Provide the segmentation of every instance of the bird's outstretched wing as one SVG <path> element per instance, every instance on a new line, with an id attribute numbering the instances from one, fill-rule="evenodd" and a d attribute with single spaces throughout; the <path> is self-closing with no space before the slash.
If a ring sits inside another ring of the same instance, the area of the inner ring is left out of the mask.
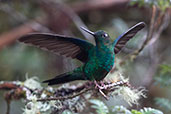
<path id="1" fill-rule="evenodd" d="M 114 50 L 115 54 L 119 53 L 121 50 L 129 40 L 135 36 L 135 34 L 143 28 L 145 27 L 145 23 L 143 22 L 141 22 L 137 24 L 132 27 L 127 31 L 118 37 L 114 42 L 114 47 L 115 45 Z"/>
<path id="2" fill-rule="evenodd" d="M 31 44 L 42 49 L 45 49 L 59 55 L 63 55 L 67 57 L 75 58 L 83 62 L 86 62 L 88 57 L 88 50 L 95 46 L 94 45 L 84 40 L 79 39 L 65 36 L 61 35 L 45 33 L 33 33 L 24 36 L 19 39 L 20 42 L 25 42 L 23 43 Z"/>

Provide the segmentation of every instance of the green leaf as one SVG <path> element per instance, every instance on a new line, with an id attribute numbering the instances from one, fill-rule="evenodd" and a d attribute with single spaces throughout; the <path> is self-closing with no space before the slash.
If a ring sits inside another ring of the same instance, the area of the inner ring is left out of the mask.
<path id="1" fill-rule="evenodd" d="M 171 7 L 171 1 L 169 0 L 131 0 L 130 3 L 130 5 L 133 5 L 138 4 L 139 7 L 145 6 L 152 7 L 153 5 L 157 6 L 160 10 L 164 12 L 166 9 Z"/>
<path id="2" fill-rule="evenodd" d="M 132 114 L 143 114 L 139 111 L 135 110 L 131 110 Z"/>
<path id="3" fill-rule="evenodd" d="M 161 98 L 157 97 L 156 99 L 155 97 L 155 103 L 162 108 L 163 108 L 167 111 L 171 111 L 171 101 L 170 100 L 165 98 Z"/>
<path id="4" fill-rule="evenodd" d="M 140 112 L 143 114 L 165 114 L 159 110 L 151 108 L 143 108 L 145 109 L 141 109 Z"/>
<path id="5" fill-rule="evenodd" d="M 109 109 L 108 108 L 102 101 L 96 99 L 92 99 L 88 101 L 93 104 L 91 107 L 97 110 L 95 111 L 99 114 L 105 114 L 109 113 Z"/>
<path id="6" fill-rule="evenodd" d="M 164 87 L 167 86 L 171 86 L 171 76 L 169 75 L 164 75 L 162 76 L 156 77 L 154 78 L 156 82 L 160 84 L 160 85 Z"/>
<path id="7" fill-rule="evenodd" d="M 171 86 L 171 65 L 162 64 L 164 65 L 160 65 L 160 70 L 157 77 L 154 78 L 156 82 L 160 84 L 162 86 Z"/>
<path id="8" fill-rule="evenodd" d="M 63 114 L 74 114 L 71 112 L 72 111 L 66 110 L 61 113 Z"/>
<path id="9" fill-rule="evenodd" d="M 115 106 L 112 110 L 112 114 L 132 114 L 129 110 L 122 106 Z"/>
<path id="10" fill-rule="evenodd" d="M 169 73 L 171 73 L 171 65 L 162 64 L 161 66 L 160 64 L 161 72 L 162 74 Z"/>

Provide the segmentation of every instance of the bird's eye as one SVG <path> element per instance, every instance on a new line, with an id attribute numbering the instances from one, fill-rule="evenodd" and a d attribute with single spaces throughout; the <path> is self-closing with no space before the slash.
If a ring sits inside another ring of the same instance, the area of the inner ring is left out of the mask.
<path id="1" fill-rule="evenodd" d="M 108 37 L 108 34 L 104 34 L 105 37 Z"/>
<path id="2" fill-rule="evenodd" d="M 106 33 L 102 35 L 102 37 L 107 38 L 108 37 L 108 33 L 107 35 Z"/>

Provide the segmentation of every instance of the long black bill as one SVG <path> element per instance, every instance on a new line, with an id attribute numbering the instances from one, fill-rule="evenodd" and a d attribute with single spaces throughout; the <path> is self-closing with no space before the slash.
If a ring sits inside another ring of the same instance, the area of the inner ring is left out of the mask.
<path id="1" fill-rule="evenodd" d="M 90 34 L 94 36 L 95 34 L 95 33 L 83 27 L 80 27 L 81 29 Z"/>

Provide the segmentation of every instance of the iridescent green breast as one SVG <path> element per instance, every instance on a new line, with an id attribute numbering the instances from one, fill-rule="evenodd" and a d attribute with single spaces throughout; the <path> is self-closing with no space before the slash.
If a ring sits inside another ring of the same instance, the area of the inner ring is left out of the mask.
<path id="1" fill-rule="evenodd" d="M 89 54 L 89 58 L 88 62 L 84 65 L 84 72 L 86 76 L 89 80 L 102 80 L 112 68 L 114 64 L 114 56 L 115 58 L 114 53 L 112 47 L 108 46 L 109 47 L 103 46 L 100 48 L 95 48 L 91 49 Z"/>

